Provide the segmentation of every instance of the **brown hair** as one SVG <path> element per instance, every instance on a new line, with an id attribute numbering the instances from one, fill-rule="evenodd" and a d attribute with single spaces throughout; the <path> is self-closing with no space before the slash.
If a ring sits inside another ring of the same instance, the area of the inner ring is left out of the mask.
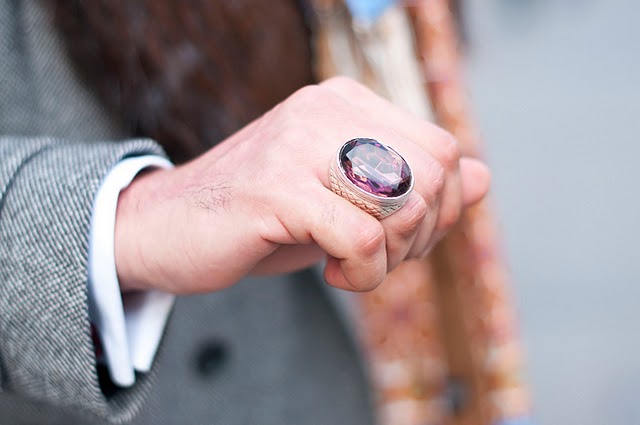
<path id="1" fill-rule="evenodd" d="M 168 0 L 98 0 L 84 1 L 52 0 L 55 5 L 56 24 L 63 35 L 70 54 L 81 74 L 97 92 L 104 102 L 116 112 L 134 135 L 153 137 L 163 145 L 174 161 L 184 161 L 204 151 L 279 102 L 296 89 L 312 81 L 310 39 L 301 8 L 296 0 L 196 0 L 192 1 Z"/>

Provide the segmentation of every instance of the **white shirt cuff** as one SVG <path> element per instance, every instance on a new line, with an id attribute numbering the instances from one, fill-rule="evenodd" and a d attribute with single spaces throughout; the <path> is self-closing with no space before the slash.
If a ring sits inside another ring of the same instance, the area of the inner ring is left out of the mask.
<path id="1" fill-rule="evenodd" d="M 105 361 L 113 384 L 123 387 L 132 386 L 135 382 L 134 370 L 146 373 L 150 369 L 175 298 L 172 294 L 155 291 L 125 294 L 121 294 L 116 270 L 114 249 L 115 239 L 115 226 L 117 203 L 120 192 L 127 187 L 140 171 L 149 167 L 170 168 L 174 167 L 168 160 L 154 155 L 149 155 L 124 159 L 111 170 L 103 182 L 95 197 L 91 220 L 89 250 L 89 274 L 88 291 L 90 320 L 95 326 L 102 345 Z"/>

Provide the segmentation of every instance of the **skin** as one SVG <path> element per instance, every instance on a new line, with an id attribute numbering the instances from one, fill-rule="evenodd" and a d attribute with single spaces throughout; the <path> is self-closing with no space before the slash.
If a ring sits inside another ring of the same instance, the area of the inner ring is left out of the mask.
<path id="1" fill-rule="evenodd" d="M 115 250 L 117 271 L 122 291 L 156 289 L 181 294 L 216 291 L 234 284 L 248 274 L 285 273 L 303 268 L 327 258 L 324 275 L 328 284 L 350 291 L 366 291 L 376 288 L 393 269 L 405 259 L 424 257 L 460 216 L 462 209 L 482 199 L 489 189 L 490 175 L 485 164 L 470 158 L 461 158 L 457 141 L 445 131 L 398 108 L 359 84 L 346 78 L 336 78 L 299 90 L 273 109 L 203 155 L 172 170 L 154 170 L 141 174 L 120 196 L 116 217 Z M 355 137 L 373 137 L 396 149 L 412 167 L 416 184 L 407 202 L 397 213 L 379 221 L 329 190 L 329 164 L 343 143 Z"/>

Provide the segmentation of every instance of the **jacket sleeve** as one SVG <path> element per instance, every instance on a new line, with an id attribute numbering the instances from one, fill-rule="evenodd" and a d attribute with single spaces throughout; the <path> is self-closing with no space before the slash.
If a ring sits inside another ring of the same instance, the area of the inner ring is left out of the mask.
<path id="1" fill-rule="evenodd" d="M 93 200 L 102 180 L 113 166 L 126 157 L 151 154 L 163 155 L 161 149 L 150 140 L 136 140 L 119 143 L 74 143 L 48 138 L 29 139 L 0 136 L 0 390 L 20 397 L 95 416 L 117 423 L 131 419 L 139 409 L 148 390 L 152 374 L 140 377 L 132 388 L 118 391 L 107 399 L 100 388 L 88 314 L 87 292 L 89 231 Z"/>

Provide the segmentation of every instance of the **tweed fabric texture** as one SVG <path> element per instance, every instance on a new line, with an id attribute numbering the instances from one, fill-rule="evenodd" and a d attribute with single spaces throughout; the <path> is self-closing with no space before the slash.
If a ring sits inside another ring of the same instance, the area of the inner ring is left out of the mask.
<path id="1" fill-rule="evenodd" d="M 87 266 L 89 225 L 94 195 L 107 172 L 124 157 L 140 154 L 161 154 L 161 150 L 152 142 L 144 140 L 118 144 L 108 143 L 79 144 L 67 143 L 52 139 L 23 140 L 4 136 L 0 141 L 0 182 L 0 284 L 0 354 L 3 372 L 3 389 L 36 400 L 45 400 L 54 405 L 85 409 L 96 415 L 119 421 L 130 417 L 140 405 L 139 397 L 132 393 L 125 401 L 115 398 L 108 403 L 99 388 L 88 319 L 87 298 Z M 145 384 L 135 386 L 137 394 L 144 390 Z"/>

